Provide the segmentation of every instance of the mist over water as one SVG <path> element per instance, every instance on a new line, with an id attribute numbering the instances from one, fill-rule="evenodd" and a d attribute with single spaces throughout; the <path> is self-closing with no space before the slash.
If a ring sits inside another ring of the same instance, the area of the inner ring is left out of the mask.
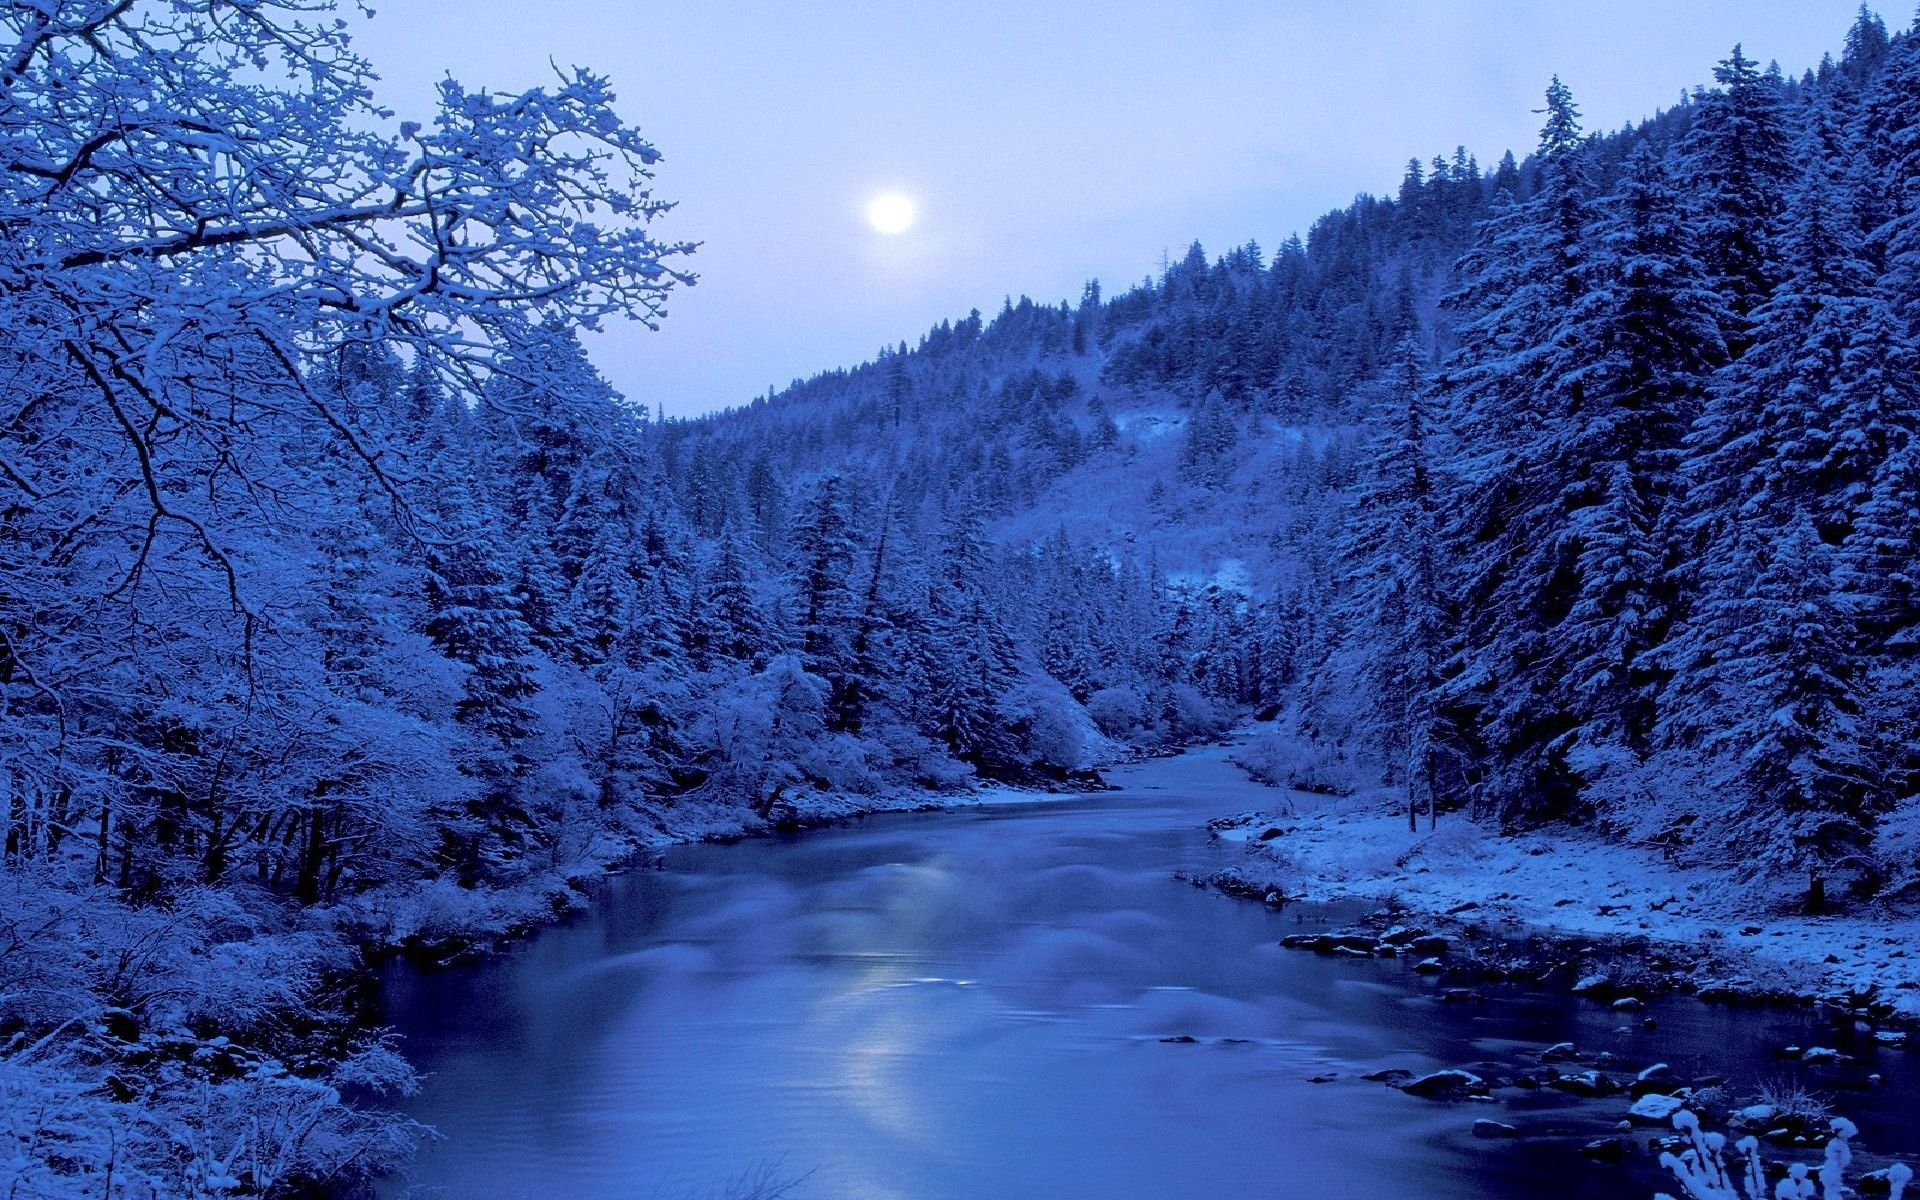
<path id="1" fill-rule="evenodd" d="M 1090 1198 L 1271 1195 L 1483 1197 L 1537 1195 L 1543 1178 L 1574 1199 L 1651 1194 L 1651 1158 L 1619 1166 L 1584 1163 L 1575 1150 L 1620 1120 L 1626 1101 L 1578 1102 L 1551 1092 L 1510 1105 L 1431 1103 L 1356 1078 L 1373 1069 L 1532 1063 L 1541 1045 L 1565 1039 L 1618 1052 L 1635 1068 L 1657 1060 L 1752 1080 L 1780 1073 L 1767 1047 L 1809 1033 L 1805 1017 L 1660 1002 L 1658 1031 L 1623 1030 L 1617 1013 L 1567 997 L 1511 993 L 1474 1008 L 1439 1003 L 1437 986 L 1387 962 L 1344 963 L 1276 948 L 1285 932 L 1353 918 L 1361 910 L 1273 912 L 1174 882 L 1174 868 L 1207 869 L 1218 856 L 1201 828 L 1206 818 L 1272 802 L 1213 749 L 1115 772 L 1120 791 L 1044 804 L 869 820 L 856 828 L 670 851 L 660 869 L 625 875 L 590 917 L 542 934 L 502 960 L 433 975 L 398 970 L 387 983 L 391 1017 L 430 1078 L 413 1111 L 444 1135 L 417 1163 L 415 1195 L 602 1198 L 708 1196 L 758 1166 L 807 1179 L 794 1195 L 856 1200 L 1045 1196 Z M 1883 1146 L 1914 1108 L 1911 1070 L 1842 1103 Z M 1533 1136 L 1519 1142 L 1475 1142 L 1470 1124 L 1482 1115 L 1519 1124 Z"/>

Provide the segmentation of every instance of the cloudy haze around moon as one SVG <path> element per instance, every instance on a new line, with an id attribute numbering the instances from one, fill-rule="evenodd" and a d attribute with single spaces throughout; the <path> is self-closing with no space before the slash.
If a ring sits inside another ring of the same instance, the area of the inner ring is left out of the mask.
<path id="1" fill-rule="evenodd" d="M 357 40 L 384 77 L 382 98 L 403 117 L 425 111 L 434 81 L 449 72 L 469 85 L 515 90 L 552 78 L 548 62 L 587 65 L 612 76 L 626 114 L 663 150 L 656 193 L 682 206 L 659 223 L 661 236 L 705 243 L 693 262 L 702 282 L 679 296 L 661 333 L 623 322 L 588 341 L 599 366 L 629 398 L 683 416 L 743 402 L 798 377 L 852 363 L 976 306 L 991 316 L 1009 292 L 1051 302 L 1076 297 L 1089 277 L 1114 290 L 1136 282 L 1197 237 L 1214 253 L 1252 238 L 1269 248 L 1358 192 L 1392 193 L 1407 161 L 1466 145 L 1486 165 L 1533 144 L 1544 83 L 1556 71 L 1572 86 L 1591 128 L 1614 128 L 1676 101 L 1684 87 L 1705 81 L 1738 36 L 1751 56 L 1798 73 L 1841 45 L 1857 0 L 1619 0 L 1605 5 L 1439 2 L 1072 0 L 929 6 L 905 3 L 665 3 L 660 0 L 400 0 L 360 27 Z M 910 197 L 920 210 L 911 229 L 884 237 L 868 219 L 867 205 L 888 190 Z M 1905 3 L 1881 6 L 1892 27 L 1908 21 Z"/>

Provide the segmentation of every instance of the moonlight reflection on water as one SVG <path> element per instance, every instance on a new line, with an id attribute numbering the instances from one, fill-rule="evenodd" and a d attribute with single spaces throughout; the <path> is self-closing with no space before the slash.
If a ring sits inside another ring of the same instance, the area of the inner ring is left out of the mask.
<path id="1" fill-rule="evenodd" d="M 398 970 L 388 983 L 390 1015 L 431 1077 L 413 1109 L 445 1136 L 419 1160 L 417 1184 L 446 1196 L 617 1198 L 702 1195 L 761 1163 L 810 1176 L 794 1195 L 845 1200 L 1309 1194 L 1336 1196 L 1530 1197 L 1551 1177 L 1559 1200 L 1612 1200 L 1649 1193 L 1658 1176 L 1650 1158 L 1618 1166 L 1583 1162 L 1576 1149 L 1622 1118 L 1625 1099 L 1582 1102 L 1550 1092 L 1507 1105 L 1431 1103 L 1358 1079 L 1367 1071 L 1531 1062 L 1542 1045 L 1565 1039 L 1616 1052 L 1635 1068 L 1659 1060 L 1754 1081 L 1781 1073 L 1766 1047 L 1804 1035 L 1804 1017 L 1660 1002 L 1658 1030 L 1626 1029 L 1606 1007 L 1558 995 L 1505 994 L 1488 1006 L 1442 1005 L 1435 985 L 1390 962 L 1343 962 L 1276 949 L 1279 936 L 1356 912 L 1274 912 L 1175 883 L 1174 868 L 1206 869 L 1217 853 L 1200 828 L 1206 819 L 1272 800 L 1211 749 L 1114 772 L 1122 790 L 1038 805 L 871 819 L 855 828 L 670 851 L 662 869 L 623 876 L 591 917 L 542 934 L 501 960 L 433 975 Z M 1909 1069 L 1879 1093 L 1846 1099 L 1872 1143 L 1910 1113 L 1916 1084 Z M 1470 1125 L 1483 1115 L 1517 1124 L 1532 1135 L 1519 1142 L 1476 1142 Z"/>

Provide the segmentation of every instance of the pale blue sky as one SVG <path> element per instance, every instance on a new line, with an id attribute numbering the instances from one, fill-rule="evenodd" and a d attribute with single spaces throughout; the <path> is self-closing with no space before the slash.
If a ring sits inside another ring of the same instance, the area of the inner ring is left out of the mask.
<path id="1" fill-rule="evenodd" d="M 1373 0 L 992 0 L 944 4 L 798 0 L 392 0 L 356 36 L 387 81 L 381 97 L 403 114 L 424 112 L 433 81 L 448 72 L 476 87 L 519 88 L 548 78 L 547 59 L 590 66 L 612 76 L 625 114 L 663 150 L 657 193 L 682 205 L 661 224 L 662 235 L 705 242 L 694 263 L 702 282 L 678 297 L 662 333 L 620 323 L 590 342 L 596 362 L 629 397 L 679 416 L 746 401 L 769 386 L 869 357 L 880 347 L 977 306 L 990 316 L 1007 294 L 1076 299 L 1086 278 L 1124 287 L 1197 237 L 1214 253 L 1253 238 L 1269 248 L 1360 191 L 1391 192 L 1408 160 L 1464 144 L 1487 164 L 1533 143 L 1542 88 L 1556 71 L 1573 87 L 1591 128 L 1613 128 L 1670 104 L 1740 40 L 1750 55 L 1797 72 L 1840 46 L 1858 0 Z M 892 240 L 873 233 L 862 218 L 866 199 L 886 187 L 911 193 L 921 209 L 915 230 Z M 1882 8 L 1896 28 L 1909 14 Z"/>

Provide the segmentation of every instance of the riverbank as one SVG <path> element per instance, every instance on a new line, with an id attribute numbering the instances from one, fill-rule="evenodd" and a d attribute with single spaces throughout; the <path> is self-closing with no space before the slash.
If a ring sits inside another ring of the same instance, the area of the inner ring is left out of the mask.
<path id="1" fill-rule="evenodd" d="M 394 966 L 383 979 L 389 1022 L 428 1078 L 407 1112 L 445 1135 L 387 1195 L 577 1195 L 584 1199 L 700 1194 L 762 1160 L 811 1177 L 807 1195 L 910 1194 L 932 1200 L 989 1195 L 1231 1195 L 1250 1179 L 1284 1177 L 1310 1192 L 1393 1196 L 1410 1180 L 1444 1200 L 1525 1196 L 1546 1176 L 1571 1200 L 1650 1195 L 1662 1181 L 1648 1145 L 1660 1127 L 1617 1130 L 1647 1083 L 1669 1096 L 1691 1086 L 1718 1123 L 1780 1079 L 1847 1093 L 1834 1106 L 1862 1123 L 1862 1153 L 1903 1152 L 1920 1061 L 1809 1009 L 1728 1007 L 1654 996 L 1629 1016 L 1569 988 L 1425 974 L 1411 954 L 1362 958 L 1281 948 L 1362 919 L 1371 905 L 1294 906 L 1283 912 L 1168 884 L 1172 870 L 1202 877 L 1242 849 L 1207 837 L 1206 824 L 1275 797 L 1228 762 L 1231 748 L 1207 745 L 1180 757 L 1112 768 L 1113 791 L 1066 801 L 858 821 L 821 833 L 671 849 L 661 867 L 617 877 L 587 915 L 551 925 L 510 953 L 445 972 Z M 1459 972 L 1495 967 L 1496 943 L 1453 939 L 1437 955 Z M 1403 1085 L 1454 1069 L 1486 1085 L 1453 1097 Z M 1845 1063 L 1785 1062 L 1786 1044 L 1833 1048 Z"/>
<path id="2" fill-rule="evenodd" d="M 1408 921 L 1456 941 L 1455 978 L 1527 977 L 1573 987 L 1605 965 L 1612 976 L 1599 990 L 1611 996 L 1680 992 L 1720 998 L 1834 1003 L 1904 1028 L 1920 1029 L 1920 912 L 1875 909 L 1815 917 L 1762 910 L 1753 892 L 1725 873 L 1674 865 L 1654 850 L 1563 827 L 1503 836 L 1454 813 L 1409 833 L 1404 812 L 1393 802 L 1269 789 L 1248 779 L 1249 795 L 1277 802 L 1209 822 L 1208 831 L 1230 858 L 1205 881 L 1229 893 L 1310 902 L 1364 901 L 1379 906 L 1374 933 Z M 346 924 L 370 960 L 404 956 L 423 965 L 444 966 L 487 956 L 564 917 L 589 908 L 611 880 L 677 845 L 736 840 L 841 824 L 875 815 L 1042 803 L 1112 786 L 1098 775 L 1045 787 L 976 782 L 963 791 L 867 795 L 818 794 L 763 816 L 732 806 L 685 803 L 647 813 L 648 828 L 509 889 L 485 891 L 417 884 L 398 897 L 370 893 L 358 898 Z M 1183 752 L 1231 761 L 1234 737 Z M 1101 765 L 1119 773 L 1160 755 L 1133 756 Z"/>
<path id="3" fill-rule="evenodd" d="M 1761 894 L 1728 872 L 1674 865 L 1653 848 L 1624 844 L 1583 830 L 1554 828 L 1503 836 L 1454 813 L 1409 833 L 1405 811 L 1388 798 L 1343 798 L 1284 791 L 1266 808 L 1214 821 L 1210 830 L 1231 856 L 1216 882 L 1226 890 L 1312 901 L 1365 900 L 1437 929 L 1490 934 L 1519 944 L 1531 936 L 1548 950 L 1539 968 L 1560 967 L 1587 942 L 1598 955 L 1616 955 L 1619 945 L 1659 944 L 1661 953 L 1639 956 L 1664 965 L 1639 984 L 1641 988 L 1805 1000 L 1844 998 L 1850 1007 L 1869 1008 L 1909 1024 L 1920 1021 L 1920 912 L 1879 905 L 1818 917 L 1768 910 Z"/>
<path id="4" fill-rule="evenodd" d="M 1094 772 L 1085 780 L 1061 782 L 1059 790 L 994 782 L 974 783 L 962 790 L 865 794 L 820 793 L 782 802 L 778 809 L 762 815 L 736 805 L 690 801 L 648 807 L 632 830 L 602 831 L 570 852 L 566 862 L 533 873 L 508 886 L 468 889 L 448 879 L 413 881 L 365 892 L 310 914 L 319 923 L 343 932 L 371 963 L 402 957 L 425 966 L 448 966 L 493 954 L 551 923 L 589 908 L 610 878 L 644 866 L 666 849 L 694 843 L 731 841 L 833 825 L 881 814 L 944 811 L 991 805 L 1038 803 L 1106 786 Z"/>
<path id="5" fill-rule="evenodd" d="M 135 1179 L 153 1196 L 185 1194 L 185 1178 L 228 1178 L 235 1145 L 248 1146 L 259 1188 L 346 1195 L 411 1156 L 424 1132 L 399 1109 L 421 1083 L 409 1056 L 391 1036 L 382 1017 L 378 977 L 397 958 L 434 969 L 485 958 L 540 931 L 569 924 L 667 847 L 839 822 L 877 812 L 1032 803 L 1051 795 L 1036 788 L 974 785 L 962 790 L 860 794 L 815 792 L 768 814 L 682 796 L 676 803 L 601 810 L 522 858 L 520 874 L 500 886 L 467 889 L 451 879 L 394 879 L 336 902 L 305 906 L 264 887 L 183 886 L 163 903 L 129 904 L 117 889 L 90 883 L 78 840 L 68 843 L 73 862 L 0 871 L 0 969 L 15 1017 L 0 1056 L 0 1110 L 29 1116 L 0 1132 L 0 1193 L 53 1196 L 102 1194 L 109 1181 Z"/>

